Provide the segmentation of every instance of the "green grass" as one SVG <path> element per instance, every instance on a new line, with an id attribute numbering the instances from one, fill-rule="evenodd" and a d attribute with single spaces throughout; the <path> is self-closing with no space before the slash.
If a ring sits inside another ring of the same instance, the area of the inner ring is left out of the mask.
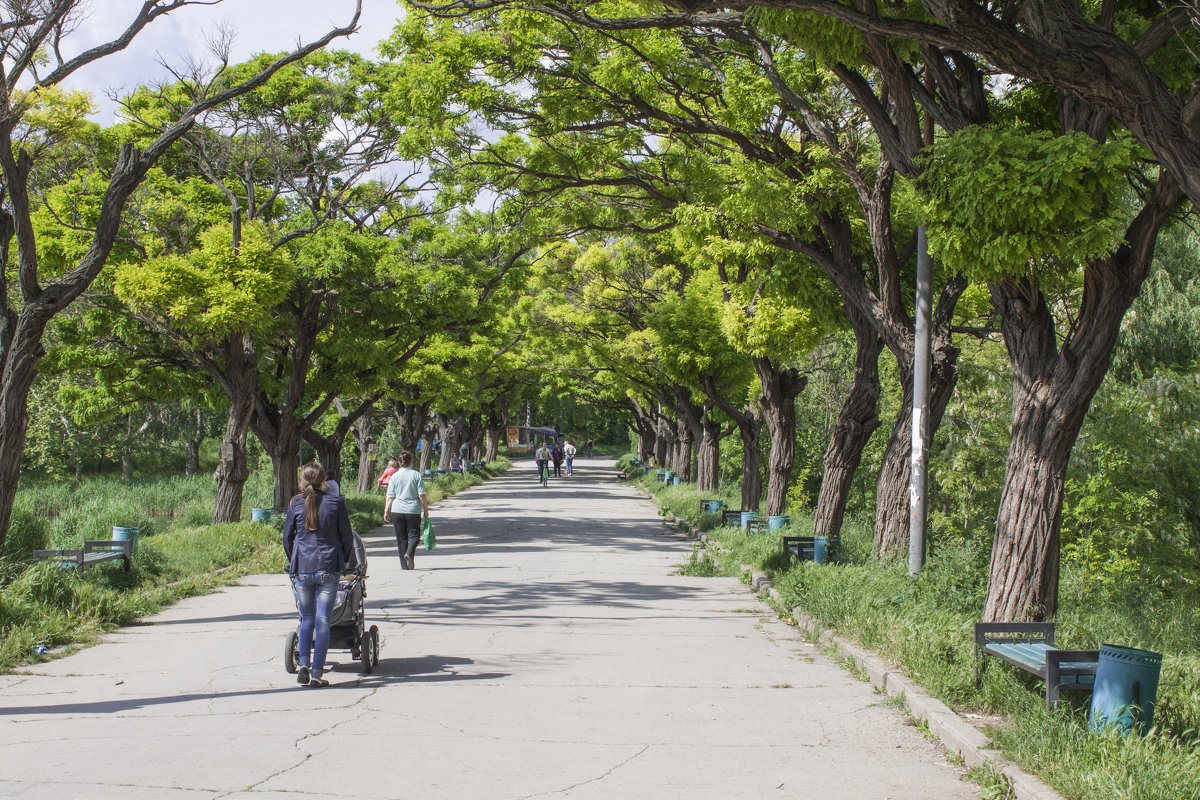
<path id="1" fill-rule="evenodd" d="M 897 664 L 934 695 L 961 710 L 1006 714 L 1013 726 L 990 732 L 997 747 L 1024 768 L 1038 775 L 1070 800 L 1200 800 L 1200 612 L 1193 604 L 1162 602 L 1152 607 L 1082 604 L 1074 575 L 1064 571 L 1060 611 L 1056 619 L 1056 639 L 1062 647 L 1094 649 L 1104 641 L 1163 652 L 1164 656 L 1153 734 L 1145 738 L 1090 734 L 1087 729 L 1088 694 L 1067 693 L 1059 711 L 1046 711 L 1040 681 L 993 659 L 978 690 L 974 678 L 973 625 L 980 618 L 987 581 L 988 554 L 961 544 L 935 546 L 925 571 L 913 581 L 901 563 L 886 568 L 869 564 L 872 532 L 870 524 L 847 522 L 842 533 L 842 552 L 837 564 L 794 563 L 782 554 L 781 533 L 801 534 L 811 530 L 811 520 L 794 518 L 789 530 L 765 535 L 712 525 L 710 537 L 726 550 L 717 560 L 716 574 L 739 575 L 741 564 L 749 564 L 769 575 L 782 595 L 786 609 L 799 606 L 811 616 Z M 652 474 L 642 482 L 664 509 L 692 522 L 700 515 L 695 487 L 686 485 L 668 487 L 652 481 Z M 985 797 L 1005 798 L 1005 781 L 980 774 Z M 711 574 L 697 565 L 694 552 L 686 574 Z M 716 495 L 729 501 L 732 488 Z"/>
<path id="2" fill-rule="evenodd" d="M 55 653 L 35 655 L 36 645 L 60 648 L 88 644 L 103 632 L 147 616 L 180 599 L 208 592 L 248 574 L 283 572 L 285 564 L 280 540 L 282 517 L 270 525 L 246 522 L 211 526 L 213 484 L 210 478 L 142 480 L 127 485 L 116 479 L 92 479 L 78 483 L 23 486 L 0 560 L 0 673 L 54 657 Z M 119 561 L 93 567 L 82 575 L 45 563 L 30 565 L 31 550 L 45 548 L 79 548 L 86 539 L 110 539 L 112 525 L 136 526 L 143 529 L 130 573 L 125 573 Z M 381 525 L 383 495 L 351 495 L 347 497 L 353 528 L 362 532 Z M 483 474 L 438 478 L 428 489 L 433 502 L 484 481 Z M 489 477 L 509 469 L 510 463 L 501 459 L 486 470 Z"/>

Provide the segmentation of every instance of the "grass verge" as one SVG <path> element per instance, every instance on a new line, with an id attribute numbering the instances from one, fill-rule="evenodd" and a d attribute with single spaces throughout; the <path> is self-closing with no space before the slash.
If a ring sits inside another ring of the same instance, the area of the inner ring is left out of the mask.
<path id="1" fill-rule="evenodd" d="M 204 594 L 249 574 L 283 572 L 285 564 L 280 542 L 282 518 L 269 525 L 247 522 L 219 525 L 207 524 L 213 498 L 210 479 L 206 496 L 200 479 L 168 479 L 133 484 L 95 479 L 81 485 L 38 487 L 18 500 L 18 510 L 0 558 L 0 674 L 22 665 L 41 662 L 95 641 L 104 632 L 149 616 L 182 598 Z M 130 573 L 125 573 L 119 561 L 99 565 L 82 574 L 47 563 L 29 564 L 29 553 L 42 547 L 79 548 L 85 539 L 108 539 L 114 523 L 143 528 Z M 433 503 L 509 469 L 511 463 L 503 459 L 476 473 L 439 477 L 427 489 Z M 383 496 L 350 494 L 347 499 L 354 530 L 365 531 L 381 524 Z M 47 653 L 35 653 L 41 644 Z"/>

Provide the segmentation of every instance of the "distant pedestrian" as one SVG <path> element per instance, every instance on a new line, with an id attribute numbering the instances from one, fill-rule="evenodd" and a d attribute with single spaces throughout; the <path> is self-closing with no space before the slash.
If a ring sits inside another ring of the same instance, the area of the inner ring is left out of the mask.
<path id="1" fill-rule="evenodd" d="M 573 472 L 573 460 L 577 451 L 573 441 L 568 441 L 563 449 L 567 477 L 572 476 Z"/>
<path id="2" fill-rule="evenodd" d="M 551 457 L 554 469 L 554 477 L 562 477 L 562 465 L 564 456 L 563 445 L 555 443 L 551 445 Z"/>
<path id="3" fill-rule="evenodd" d="M 429 514 L 425 485 L 419 472 L 411 468 L 412 458 L 410 453 L 404 451 L 400 456 L 401 467 L 392 475 L 388 485 L 383 517 L 384 521 L 393 523 L 402 569 L 411 570 L 415 568 L 415 552 L 421 537 L 422 517 L 428 520 Z"/>
<path id="4" fill-rule="evenodd" d="M 549 463 L 551 456 L 549 449 L 545 443 L 542 443 L 535 452 L 535 460 L 537 468 L 538 477 L 538 481 L 545 485 L 549 467 Z"/>
<path id="5" fill-rule="evenodd" d="M 283 532 L 283 546 L 288 562 L 287 571 L 290 576 L 300 619 L 298 634 L 298 683 L 313 687 L 326 687 L 329 682 L 322 677 L 330 638 L 330 618 L 335 605 L 339 578 L 354 550 L 354 537 L 344 499 L 328 492 L 325 471 L 321 464 L 312 462 L 303 466 L 299 475 L 300 492 L 289 504 Z"/>
<path id="6" fill-rule="evenodd" d="M 459 452 L 459 457 L 461 462 L 465 463 L 469 461 L 470 451 L 470 441 L 465 441 L 460 445 Z"/>
<path id="7" fill-rule="evenodd" d="M 592 457 L 593 453 L 594 444 L 593 439 L 589 438 L 586 443 L 586 454 L 589 459 Z"/>
<path id="8" fill-rule="evenodd" d="M 388 458 L 387 467 L 377 482 L 380 488 L 386 488 L 391 476 L 397 471 L 399 464 L 396 458 Z M 418 450 L 420 447 L 420 443 L 418 440 Z"/>

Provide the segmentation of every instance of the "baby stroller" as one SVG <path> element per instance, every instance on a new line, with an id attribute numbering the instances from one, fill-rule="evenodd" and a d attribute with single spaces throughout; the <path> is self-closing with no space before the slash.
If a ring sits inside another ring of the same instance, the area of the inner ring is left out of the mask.
<path id="1" fill-rule="evenodd" d="M 352 658 L 359 661 L 362 674 L 370 674 L 379 661 L 379 634 L 377 626 L 371 625 L 369 629 L 365 628 L 364 602 L 366 595 L 367 561 L 365 547 L 361 537 L 354 532 L 354 552 L 345 572 L 340 578 L 330 622 L 331 626 L 329 649 L 349 649 Z M 284 654 L 286 672 L 296 674 L 298 667 L 298 630 L 293 630 L 287 635 Z"/>

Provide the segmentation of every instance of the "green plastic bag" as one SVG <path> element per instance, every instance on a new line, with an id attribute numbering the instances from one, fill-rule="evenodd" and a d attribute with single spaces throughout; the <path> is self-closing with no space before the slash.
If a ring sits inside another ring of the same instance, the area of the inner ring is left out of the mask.
<path id="1" fill-rule="evenodd" d="M 436 545 L 436 539 L 433 526 L 429 519 L 425 518 L 422 524 L 422 541 L 426 551 L 432 551 Z"/>

